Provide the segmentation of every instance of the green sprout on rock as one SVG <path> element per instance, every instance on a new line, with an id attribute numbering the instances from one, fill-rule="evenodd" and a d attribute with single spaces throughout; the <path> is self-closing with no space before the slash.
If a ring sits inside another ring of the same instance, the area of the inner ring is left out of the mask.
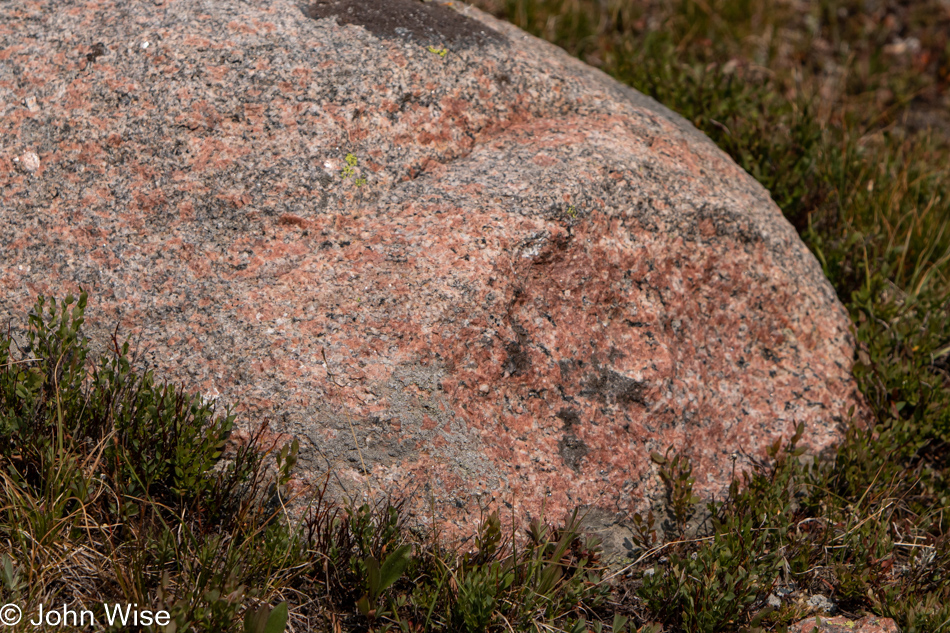
<path id="1" fill-rule="evenodd" d="M 358 164 L 358 159 L 353 153 L 348 153 L 345 159 L 346 164 L 341 171 L 341 178 L 345 179 L 349 177 L 355 177 L 353 182 L 359 187 L 366 184 L 366 177 L 356 177 L 356 173 L 355 169 Z"/>

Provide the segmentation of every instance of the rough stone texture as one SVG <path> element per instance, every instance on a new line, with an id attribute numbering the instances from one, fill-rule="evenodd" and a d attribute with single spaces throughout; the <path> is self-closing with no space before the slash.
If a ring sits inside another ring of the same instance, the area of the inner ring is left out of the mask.
<path id="1" fill-rule="evenodd" d="M 895 621 L 889 618 L 881 618 L 874 616 L 867 616 L 856 621 L 842 616 L 830 617 L 832 618 L 812 617 L 792 625 L 788 633 L 900 633 Z"/>
<path id="2" fill-rule="evenodd" d="M 650 452 L 674 446 L 691 456 L 700 494 L 722 495 L 733 473 L 804 421 L 807 445 L 816 452 L 833 445 L 857 397 L 850 373 L 849 321 L 817 264 L 762 188 L 682 118 L 551 46 L 465 6 L 423 7 L 401 27 L 380 2 L 324 2 L 312 9 L 283 0 L 36 0 L 0 3 L 0 317 L 22 316 L 37 293 L 62 296 L 81 285 L 92 292 L 86 332 L 102 347 L 116 323 L 143 342 L 146 360 L 168 377 L 239 408 L 247 426 L 269 417 L 275 430 L 300 436 L 304 471 L 316 481 L 329 467 L 352 495 L 381 489 L 414 494 L 421 520 L 447 519 L 464 534 L 479 517 L 480 508 L 494 501 L 506 517 L 545 514 L 554 520 L 573 506 L 592 506 L 601 524 L 613 524 L 663 497 Z"/>

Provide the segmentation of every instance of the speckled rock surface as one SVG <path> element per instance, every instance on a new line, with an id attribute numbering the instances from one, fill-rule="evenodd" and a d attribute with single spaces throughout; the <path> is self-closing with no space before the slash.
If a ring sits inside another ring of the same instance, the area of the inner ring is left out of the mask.
<path id="1" fill-rule="evenodd" d="M 148 350 L 144 357 L 164 375 L 238 408 L 247 426 L 269 417 L 274 430 L 301 438 L 303 477 L 318 481 L 329 467 L 352 495 L 382 490 L 413 494 L 421 521 L 446 519 L 464 533 L 478 520 L 480 508 L 495 502 L 504 516 L 559 515 L 576 506 L 594 507 L 603 524 L 620 520 L 663 496 L 650 453 L 674 446 L 692 456 L 699 493 L 722 495 L 733 472 L 804 421 L 806 445 L 819 452 L 835 442 L 855 400 L 847 317 L 817 264 L 763 189 L 695 129 L 668 110 L 536 39 L 460 4 L 404 12 L 375 1 L 326 0 L 310 10 L 286 0 L 57 0 L 0 3 L 0 317 L 22 316 L 37 293 L 61 296 L 81 285 L 91 292 L 86 333 L 103 346 L 117 321 Z"/>
<path id="2" fill-rule="evenodd" d="M 889 618 L 881 618 L 874 616 L 867 616 L 858 620 L 852 620 L 843 616 L 837 616 L 828 618 L 818 617 L 812 617 L 792 625 L 788 633 L 900 633 L 895 621 Z"/>

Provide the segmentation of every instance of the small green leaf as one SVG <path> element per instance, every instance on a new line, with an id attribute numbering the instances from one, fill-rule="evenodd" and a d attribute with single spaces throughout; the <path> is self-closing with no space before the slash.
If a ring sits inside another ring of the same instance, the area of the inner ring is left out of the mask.
<path id="1" fill-rule="evenodd" d="M 615 614 L 613 620 L 611 628 L 612 633 L 618 633 L 625 628 L 629 618 L 619 614 Z"/>
<path id="2" fill-rule="evenodd" d="M 412 546 L 407 544 L 398 548 L 388 556 L 379 572 L 379 587 L 377 595 L 389 587 L 401 577 L 410 562 Z"/>
<path id="3" fill-rule="evenodd" d="M 286 602 L 282 602 L 270 612 L 263 633 L 282 633 L 285 629 L 288 618 L 288 607 Z"/>
<path id="4" fill-rule="evenodd" d="M 365 558 L 363 562 L 367 572 L 367 583 L 370 599 L 374 602 L 382 590 L 380 587 L 380 570 L 378 562 L 374 557 L 370 556 Z"/>

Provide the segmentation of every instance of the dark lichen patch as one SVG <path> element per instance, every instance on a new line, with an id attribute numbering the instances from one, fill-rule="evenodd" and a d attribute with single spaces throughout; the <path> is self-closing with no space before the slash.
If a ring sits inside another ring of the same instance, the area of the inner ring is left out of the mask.
<path id="1" fill-rule="evenodd" d="M 480 22 L 464 15 L 440 3 L 417 0 L 317 0 L 309 8 L 310 17 L 317 19 L 335 16 L 339 24 L 352 24 L 361 26 L 379 38 L 408 40 L 425 46 L 447 46 L 451 48 L 463 48 L 473 45 L 505 41 L 502 35 Z"/>
<path id="2" fill-rule="evenodd" d="M 94 62 L 100 57 L 106 55 L 107 50 L 102 42 L 98 42 L 91 46 L 90 52 L 86 54 L 86 60 L 90 63 Z"/>
<path id="3" fill-rule="evenodd" d="M 530 361 L 526 348 L 519 342 L 513 342 L 506 345 L 507 358 L 504 370 L 511 375 L 518 375 L 524 373 L 530 365 Z"/>
<path id="4" fill-rule="evenodd" d="M 523 374 L 528 370 L 531 364 L 530 357 L 528 353 L 528 341 L 527 332 L 521 327 L 516 324 L 513 328 L 518 340 L 510 342 L 506 346 L 507 358 L 503 370 L 506 373 L 512 376 Z"/>
<path id="5" fill-rule="evenodd" d="M 582 461 L 589 451 L 588 446 L 573 433 L 565 433 L 562 437 L 558 444 L 559 449 L 559 453 L 566 465 L 576 472 L 580 472 L 580 467 Z"/>
<path id="6" fill-rule="evenodd" d="M 579 414 L 576 410 L 568 408 L 562 408 L 556 415 L 564 424 L 564 428 L 567 432 L 574 426 L 580 423 L 580 418 Z"/>
<path id="7" fill-rule="evenodd" d="M 583 384 L 583 388 L 579 395 L 586 397 L 592 397 L 610 404 L 628 405 L 634 403 L 643 405 L 647 404 L 644 397 L 645 383 L 630 378 L 611 370 L 601 367 L 598 372 L 588 374 Z"/>

